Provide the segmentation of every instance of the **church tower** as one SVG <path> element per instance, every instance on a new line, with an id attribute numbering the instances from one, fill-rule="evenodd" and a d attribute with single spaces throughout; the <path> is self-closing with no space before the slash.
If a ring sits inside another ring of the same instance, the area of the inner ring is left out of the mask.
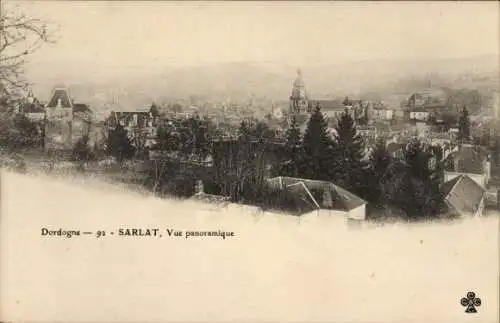
<path id="1" fill-rule="evenodd" d="M 290 98 L 290 114 L 295 115 L 302 114 L 306 112 L 308 105 L 308 98 L 305 87 L 302 77 L 301 69 L 297 69 L 297 76 L 293 84 L 292 92 Z"/>
<path id="2" fill-rule="evenodd" d="M 68 88 L 63 85 L 57 85 L 53 90 L 51 98 L 45 108 L 45 114 L 46 118 L 45 127 L 45 150 L 66 150 L 70 151 L 73 147 L 72 137 L 73 117 L 73 103 Z"/>

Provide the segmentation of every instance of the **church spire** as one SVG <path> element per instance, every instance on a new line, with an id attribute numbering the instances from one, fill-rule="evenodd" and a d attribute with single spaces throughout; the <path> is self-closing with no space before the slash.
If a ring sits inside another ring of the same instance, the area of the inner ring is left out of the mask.
<path id="1" fill-rule="evenodd" d="M 293 83 L 292 92 L 290 98 L 290 113 L 295 114 L 299 114 L 306 111 L 308 104 L 307 100 L 308 100 L 306 92 L 305 85 L 302 78 L 302 72 L 300 68 L 297 71 L 297 76 Z"/>

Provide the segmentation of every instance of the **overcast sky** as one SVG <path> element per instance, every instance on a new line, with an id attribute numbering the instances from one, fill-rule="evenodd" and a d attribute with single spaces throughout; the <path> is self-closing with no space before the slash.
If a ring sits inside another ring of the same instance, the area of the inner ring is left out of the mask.
<path id="1" fill-rule="evenodd" d="M 353 60 L 385 58 L 404 58 L 459 57 L 499 53 L 499 8 L 496 2 L 463 3 L 449 2 L 374 3 L 358 2 L 331 3 L 325 2 L 271 2 L 267 3 L 251 2 L 192 3 L 166 2 L 131 2 L 19 1 L 7 0 L 10 6 L 14 5 L 26 14 L 50 20 L 59 28 L 57 44 L 45 47 L 33 57 L 31 67 L 35 71 L 43 69 L 45 63 L 58 62 L 59 69 L 87 71 L 94 69 L 109 71 L 126 67 L 152 68 L 210 64 L 236 61 L 277 62 L 300 66 L 315 64 L 335 64 Z"/>

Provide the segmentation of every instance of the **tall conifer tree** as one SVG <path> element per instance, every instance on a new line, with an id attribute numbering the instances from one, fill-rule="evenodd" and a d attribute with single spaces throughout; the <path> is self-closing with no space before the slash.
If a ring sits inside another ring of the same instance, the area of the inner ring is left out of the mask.
<path id="1" fill-rule="evenodd" d="M 368 179 L 369 189 L 367 192 L 366 197 L 367 201 L 371 202 L 378 205 L 381 194 L 380 182 L 383 177 L 387 171 L 392 161 L 392 157 L 387 149 L 385 140 L 378 140 L 370 156 L 370 175 Z"/>
<path id="2" fill-rule="evenodd" d="M 385 178 L 384 189 L 386 197 L 390 200 L 392 205 L 401 210 L 405 213 L 408 219 L 414 220 L 424 218 L 432 218 L 436 216 L 441 202 L 441 198 L 439 188 L 441 166 L 438 158 L 439 152 L 424 144 L 419 139 L 412 139 L 407 145 L 404 150 L 404 157 L 400 164 L 390 178 Z"/>
<path id="3" fill-rule="evenodd" d="M 337 167 L 336 160 L 337 158 L 335 146 L 335 142 L 329 132 L 327 121 L 321 111 L 321 108 L 318 103 L 310 117 L 303 139 L 303 157 L 304 163 L 301 165 L 299 173 L 301 177 L 320 180 L 333 180 Z"/>
<path id="4" fill-rule="evenodd" d="M 368 163 L 364 159 L 365 151 L 364 153 L 365 146 L 362 138 L 357 132 L 354 120 L 346 109 L 338 121 L 335 128 L 336 132 L 335 138 L 336 138 L 337 149 L 339 156 L 338 161 L 340 165 L 337 181 L 347 189 L 357 193 L 362 194 L 366 190 L 367 186 L 366 178 L 368 167 Z"/>
<path id="5" fill-rule="evenodd" d="M 122 162 L 123 160 L 128 158 L 132 158 L 134 154 L 134 148 L 128 136 L 127 132 L 122 125 L 118 124 L 115 128 L 109 132 L 107 139 L 107 146 L 106 144 L 108 154 L 116 158 L 117 162 Z"/>
<path id="6" fill-rule="evenodd" d="M 301 154 L 302 150 L 301 143 L 301 137 L 300 130 L 297 123 L 296 117 L 294 116 L 291 121 L 290 125 L 286 132 L 285 155 L 286 162 L 285 167 L 283 171 L 284 175 L 295 177 L 299 176 L 299 171 L 301 159 Z"/>

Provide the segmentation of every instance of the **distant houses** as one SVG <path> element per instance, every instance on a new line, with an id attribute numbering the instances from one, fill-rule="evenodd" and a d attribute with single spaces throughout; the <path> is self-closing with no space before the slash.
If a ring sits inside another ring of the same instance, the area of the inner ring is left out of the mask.
<path id="1" fill-rule="evenodd" d="M 426 122 L 429 120 L 430 114 L 425 108 L 421 107 L 416 107 L 409 111 L 409 119 L 410 121 L 421 122 Z"/>
<path id="2" fill-rule="evenodd" d="M 27 97 L 21 101 L 17 109 L 17 112 L 22 114 L 32 121 L 37 122 L 45 120 L 45 108 L 43 104 L 35 97 L 31 91 L 30 91 Z"/>
<path id="3" fill-rule="evenodd" d="M 117 125 L 121 125 L 127 132 L 128 136 L 132 141 L 132 144 L 138 148 L 143 148 L 141 147 L 137 147 L 139 143 L 145 147 L 150 147 L 154 145 L 157 129 L 160 122 L 160 117 L 153 111 L 113 111 L 108 118 L 104 121 L 105 126 L 108 131 L 114 129 Z"/>
<path id="4" fill-rule="evenodd" d="M 377 121 L 380 122 L 384 122 L 393 120 L 396 116 L 393 110 L 382 105 L 372 105 L 372 106 L 368 108 L 368 114 L 369 120 Z"/>
<path id="5" fill-rule="evenodd" d="M 445 181 L 451 180 L 462 175 L 466 175 L 476 182 L 479 185 L 484 188 L 487 188 L 491 175 L 491 165 L 488 151 L 483 147 L 466 144 L 460 146 L 454 151 L 448 154 L 448 156 L 444 159 L 445 167 Z"/>
<path id="6" fill-rule="evenodd" d="M 452 125 L 456 123 L 463 107 L 466 105 L 471 115 L 481 111 L 483 104 L 481 100 L 481 96 L 477 90 L 459 89 L 454 89 L 443 87 L 430 87 L 428 89 L 411 94 L 407 100 L 403 103 L 406 114 L 407 121 L 425 122 L 429 120 L 437 124 L 443 124 Z"/>
<path id="7" fill-rule="evenodd" d="M 157 125 L 159 121 L 159 117 L 156 117 L 151 113 L 147 111 L 111 111 L 110 115 L 106 121 L 106 125 L 110 127 L 114 127 L 119 124 L 125 128 L 130 130 L 137 127 L 142 128 L 151 128 Z"/>
<path id="8" fill-rule="evenodd" d="M 74 145 L 82 138 L 89 135 L 94 119 L 94 114 L 88 105 L 81 103 L 75 103 L 70 95 L 68 88 L 63 85 L 58 85 L 53 88 L 50 98 L 46 104 L 43 103 L 36 98 L 31 90 L 25 98 L 20 100 L 14 108 L 14 111 L 24 116 L 35 124 L 39 128 L 39 132 L 43 134 L 43 145 L 46 151 L 59 150 L 69 151 L 73 149 Z"/>
<path id="9" fill-rule="evenodd" d="M 347 112 L 354 120 L 361 124 L 366 124 L 372 122 L 390 122 L 396 117 L 393 110 L 387 107 L 380 102 L 374 102 L 358 99 L 353 99 L 346 97 L 343 99 L 311 99 L 306 89 L 304 81 L 302 79 L 302 74 L 299 69 L 296 78 L 293 83 L 290 98 L 288 114 L 289 117 L 308 116 L 315 108 L 319 106 L 323 114 L 327 120 L 330 127 L 334 126 L 342 115 Z"/>
<path id="10" fill-rule="evenodd" d="M 177 114 L 178 117 L 189 118 L 193 117 L 200 116 L 200 110 L 198 107 L 194 106 L 190 106 L 188 107 L 184 107 L 182 110 L 182 112 Z"/>
<path id="11" fill-rule="evenodd" d="M 436 88 L 430 88 L 424 91 L 414 93 L 410 96 L 409 101 L 409 105 L 410 109 L 415 109 L 422 108 L 428 110 L 445 108 L 448 103 L 449 94 L 444 89 L 435 87 Z"/>

